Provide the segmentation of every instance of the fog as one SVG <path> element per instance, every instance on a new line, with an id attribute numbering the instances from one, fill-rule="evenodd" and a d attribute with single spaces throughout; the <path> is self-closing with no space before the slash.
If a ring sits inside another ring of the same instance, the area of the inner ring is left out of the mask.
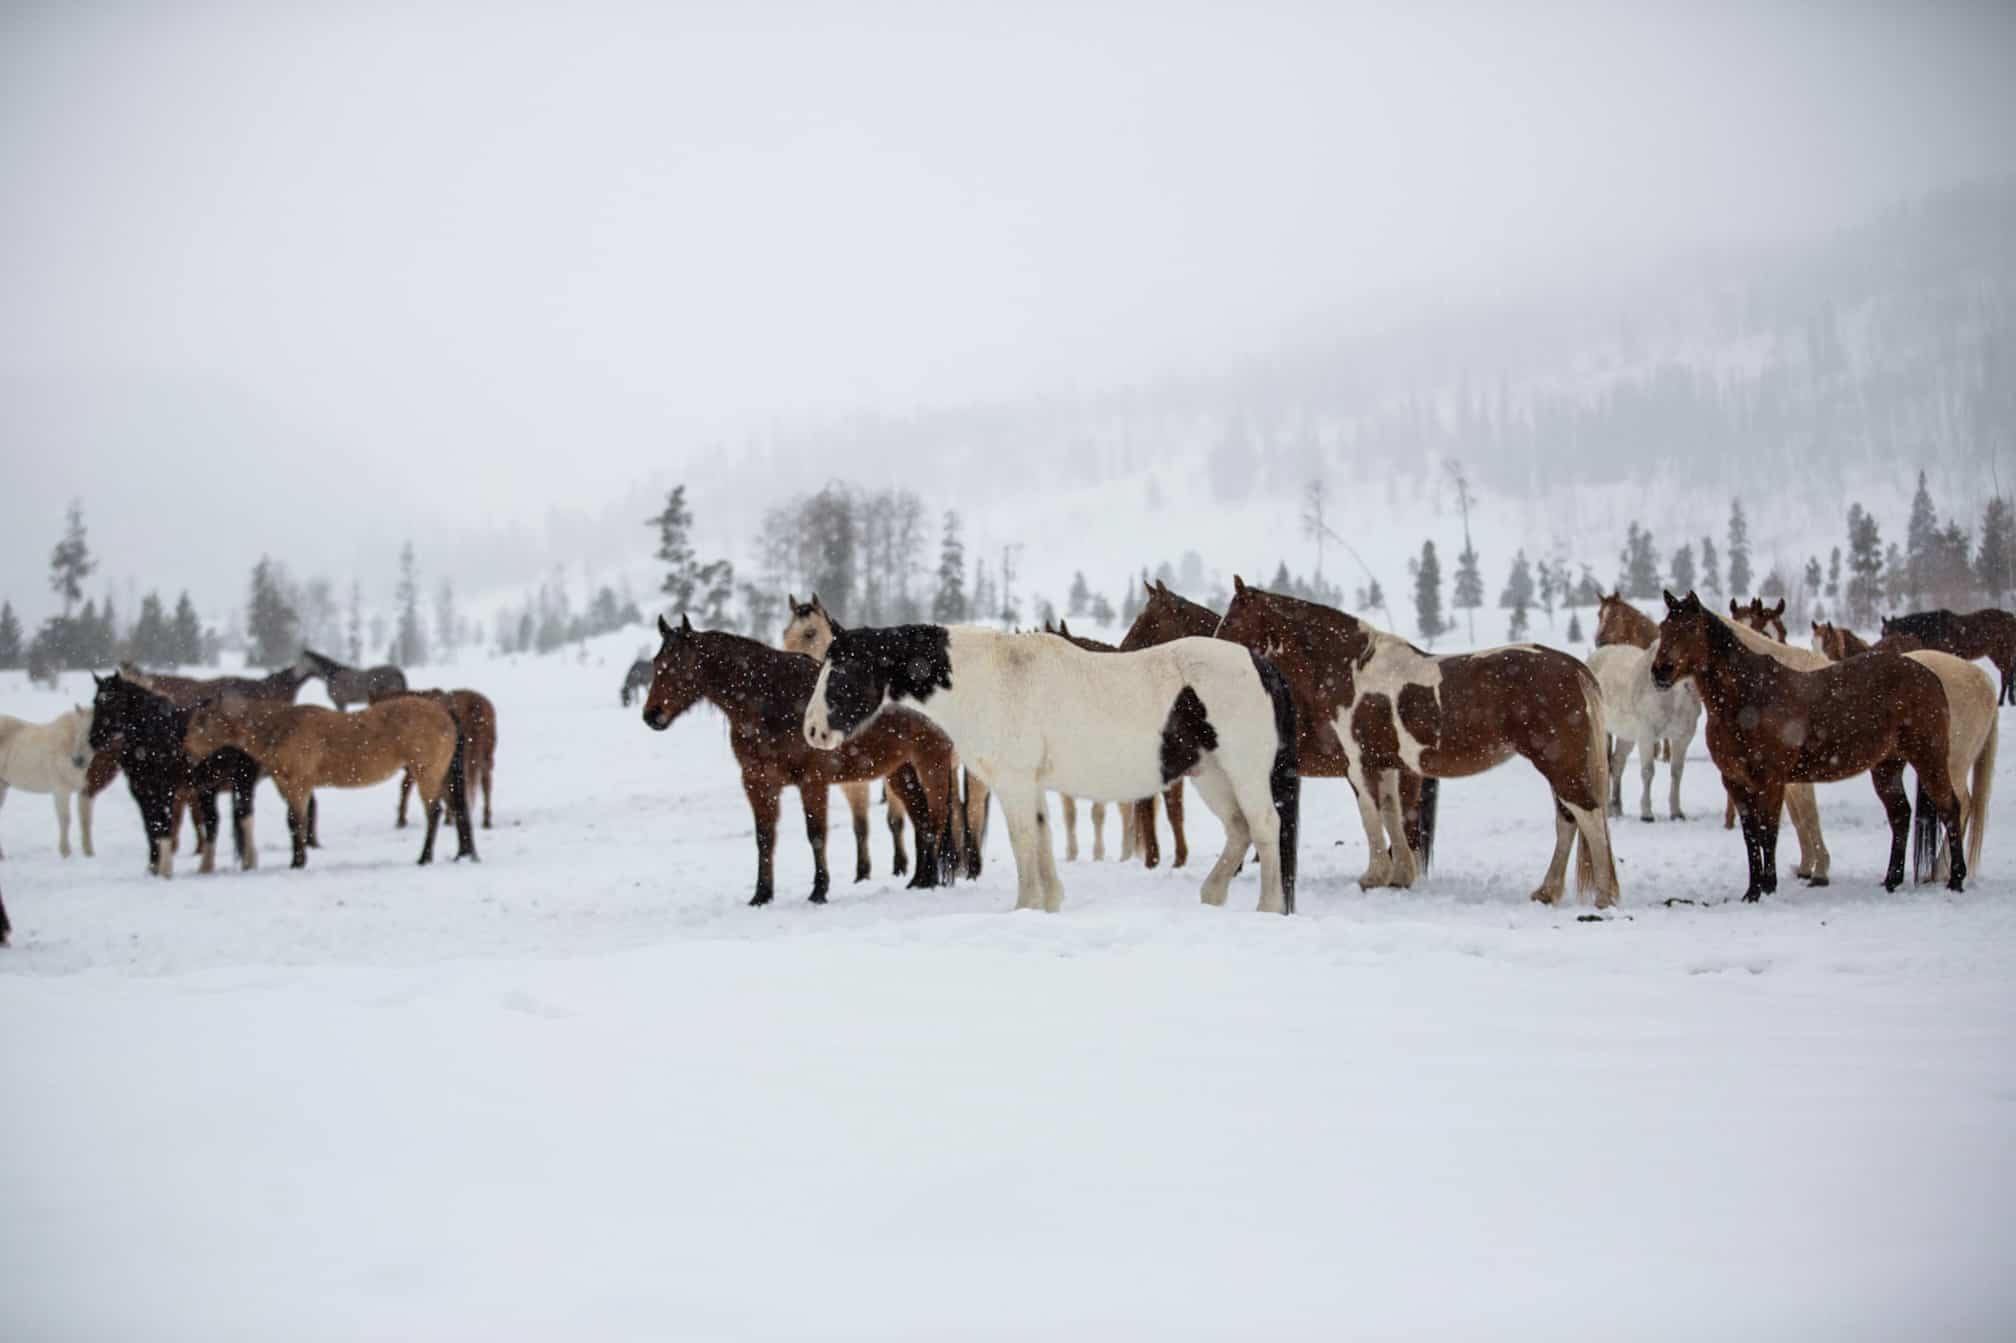
<path id="1" fill-rule="evenodd" d="M 1772 7 L 1274 6 L 1236 13 L 1222 7 L 580 6 L 500 17 L 469 5 L 9 10 L 0 36 L 0 590 L 31 620 L 52 606 L 43 574 L 68 499 L 84 500 L 103 579 L 236 599 L 256 554 L 386 587 L 400 539 L 440 557 L 496 554 L 495 537 L 535 538 L 556 508 L 596 521 L 650 481 L 704 479 L 750 441 L 817 441 L 822 425 L 947 408 L 1064 403 L 1175 375 L 1212 377 L 1323 330 L 1371 358 L 1390 333 L 1445 316 L 1588 297 L 1683 259 L 1822 241 L 1901 203 L 2016 169 L 2016 13 L 2004 6 L 1835 7 Z M 836 448 L 784 455 L 783 491 L 837 477 L 900 478 L 906 462 Z M 962 467 L 959 488 L 981 498 L 1017 466 L 1010 452 Z"/>

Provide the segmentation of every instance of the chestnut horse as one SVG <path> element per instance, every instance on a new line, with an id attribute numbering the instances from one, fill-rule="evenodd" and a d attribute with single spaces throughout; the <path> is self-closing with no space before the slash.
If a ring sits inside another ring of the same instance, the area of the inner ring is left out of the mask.
<path id="1" fill-rule="evenodd" d="M 436 689 L 400 692 L 431 700 L 447 707 L 465 738 L 465 791 L 472 804 L 480 785 L 483 801 L 482 829 L 492 829 L 492 798 L 494 782 L 494 762 L 497 739 L 497 714 L 494 704 L 479 692 L 467 688 L 450 691 Z M 395 828 L 406 828 L 408 800 L 415 788 L 415 780 L 410 771 L 402 777 Z M 383 702 L 391 695 L 372 702 Z"/>
<path id="2" fill-rule="evenodd" d="M 1594 645 L 1599 647 L 1623 644 L 1649 650 L 1657 640 L 1658 624 L 1621 596 L 1621 591 L 1606 595 L 1600 595 Z"/>
<path id="3" fill-rule="evenodd" d="M 303 678 L 319 676 L 323 679 L 328 696 L 337 709 L 344 710 L 354 704 L 369 704 L 377 698 L 406 690 L 406 678 L 400 668 L 388 664 L 367 668 L 353 668 L 336 660 L 304 648 L 294 668 Z"/>
<path id="4" fill-rule="evenodd" d="M 1775 847 L 1787 783 L 1838 781 L 1868 771 L 1892 826 L 1892 849 L 1883 887 L 1893 892 L 1901 882 L 1912 809 L 1901 779 L 1906 764 L 1916 769 L 1922 789 L 1945 827 L 1952 859 L 1949 889 L 1962 890 L 1966 863 L 1961 851 L 1960 808 L 1948 771 L 1950 717 L 1945 689 L 1937 674 L 1901 655 L 1877 651 L 1811 672 L 1795 671 L 1771 655 L 1747 648 L 1734 628 L 1712 615 L 1693 592 L 1678 600 L 1669 593 L 1651 675 L 1662 688 L 1691 677 L 1704 703 L 1710 754 L 1739 800 L 1749 872 L 1745 902 L 1776 890 Z"/>
<path id="5" fill-rule="evenodd" d="M 1870 650 L 1871 645 L 1855 633 L 1852 629 L 1829 622 L 1812 622 L 1811 649 L 1833 661 L 1838 661 Z"/>
<path id="6" fill-rule="evenodd" d="M 1885 639 L 1904 634 L 1918 641 L 1921 646 L 1967 660 L 1987 659 L 1996 667 L 2001 677 L 1997 703 L 2016 703 L 2016 685 L 2012 685 L 2012 674 L 2016 674 L 2016 614 L 1996 608 L 1986 608 L 1963 615 L 1944 609 L 1913 613 L 1883 620 L 1880 631 Z"/>
<path id="7" fill-rule="evenodd" d="M 987 785 L 961 766 L 955 776 L 956 806 L 954 821 L 954 858 L 968 880 L 977 879 L 982 873 L 982 853 L 991 805 Z M 815 591 L 808 602 L 800 603 L 793 594 L 787 593 L 787 605 L 791 614 L 780 639 L 780 647 L 822 661 L 836 634 L 845 629 L 828 611 Z M 850 809 L 857 852 L 856 882 L 868 879 L 871 869 L 868 841 L 868 814 L 871 801 L 870 782 L 852 782 L 839 785 Z M 893 845 L 892 875 L 902 875 L 909 869 L 903 834 L 907 811 L 901 797 L 891 793 L 885 779 L 883 789 L 886 818 Z"/>
<path id="8" fill-rule="evenodd" d="M 662 732 L 703 697 L 729 717 L 731 741 L 755 824 L 758 876 L 751 905 L 765 905 L 773 898 L 773 861 L 780 796 L 785 787 L 797 787 L 816 867 L 811 903 L 825 903 L 829 884 L 826 854 L 828 790 L 836 783 L 889 779 L 917 820 L 918 860 L 910 888 L 927 888 L 950 883 L 958 871 L 952 844 L 956 759 L 950 739 L 926 719 L 909 711 L 890 714 L 838 752 L 815 750 L 802 737 L 802 723 L 822 666 L 812 659 L 724 631 L 696 631 L 685 616 L 676 630 L 660 617 L 661 644 L 642 715 L 645 725 Z"/>
<path id="9" fill-rule="evenodd" d="M 1794 874 L 1800 879 L 1818 887 L 1829 884 L 1831 857 L 1824 843 L 1817 801 L 1810 783 L 1793 782 L 1785 789 L 1786 811 L 1792 821 L 1802 854 Z M 1828 659 L 1773 637 L 1768 629 L 1774 616 L 1755 598 L 1748 607 L 1731 606 L 1739 616 L 1725 622 L 1748 650 L 1769 655 L 1794 671 L 1815 671 L 1825 666 Z M 1724 830 L 1735 830 L 1739 813 L 1735 791 L 1725 784 Z M 1723 620 L 1719 613 L 1710 612 L 1719 621 Z"/>
<path id="10" fill-rule="evenodd" d="M 1731 618 L 1783 644 L 1789 644 L 1789 638 L 1783 618 L 1786 607 L 1785 599 L 1781 598 L 1774 607 L 1764 607 L 1761 597 L 1753 597 L 1746 607 L 1731 598 L 1729 602 Z"/>
<path id="11" fill-rule="evenodd" d="M 457 860 L 477 857 L 467 805 L 464 735 L 448 709 L 423 697 L 399 696 L 352 714 L 317 706 L 259 703 L 242 705 L 232 712 L 202 704 L 189 716 L 182 740 L 189 753 L 200 760 L 231 747 L 250 755 L 272 779 L 287 804 L 293 851 L 291 867 L 307 866 L 306 822 L 315 787 L 366 787 L 392 778 L 403 769 L 415 775 L 428 824 L 419 864 L 431 863 L 444 796 L 458 832 Z"/>
<path id="12" fill-rule="evenodd" d="M 1517 645 L 1467 654 L 1434 656 L 1331 607 L 1248 587 L 1235 575 L 1235 592 L 1219 633 L 1274 661 L 1296 693 L 1298 714 L 1331 726 L 1345 760 L 1345 773 L 1356 790 L 1370 855 L 1362 886 L 1412 884 L 1416 863 L 1400 818 L 1397 772 L 1404 768 L 1428 778 L 1464 777 L 1486 771 L 1519 754 L 1546 778 L 1554 799 L 1557 847 L 1534 900 L 1552 904 L 1560 898 L 1569 853 L 1579 835 L 1578 890 L 1594 886 L 1599 907 L 1615 905 L 1619 892 L 1607 821 L 1608 757 L 1603 701 L 1595 677 L 1578 659 L 1556 650 Z"/>
<path id="13" fill-rule="evenodd" d="M 234 813 L 240 817 L 241 865 L 252 866 L 249 838 L 252 793 L 259 771 L 256 761 L 241 752 L 223 752 L 202 760 L 193 759 L 183 747 L 183 733 L 195 706 L 179 704 L 116 671 L 110 678 L 97 678 L 89 743 L 95 751 L 116 750 L 148 838 L 148 873 L 166 878 L 172 877 L 174 834 L 182 804 L 192 804 L 203 872 L 213 870 L 218 816 L 215 794 L 226 786 L 234 790 Z"/>

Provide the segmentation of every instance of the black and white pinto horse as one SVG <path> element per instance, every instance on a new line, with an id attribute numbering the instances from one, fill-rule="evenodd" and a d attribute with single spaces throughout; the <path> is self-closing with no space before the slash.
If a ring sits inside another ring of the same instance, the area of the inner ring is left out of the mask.
<path id="1" fill-rule="evenodd" d="M 1262 912 L 1293 912 L 1299 795 L 1294 704 L 1288 686 L 1271 663 L 1225 641 L 1191 637 L 1132 653 L 1093 653 L 1046 634 L 1011 635 L 975 627 L 909 626 L 849 630 L 834 638 L 805 714 L 804 733 L 811 746 L 833 750 L 891 704 L 901 704 L 936 722 L 1001 804 L 1017 865 L 1018 908 L 1059 909 L 1063 896 L 1046 817 L 1045 792 L 1124 803 L 1161 794 L 1177 778 L 1190 777 L 1225 829 L 1227 846 L 1201 887 L 1204 903 L 1221 906 L 1250 842 L 1260 853 Z"/>

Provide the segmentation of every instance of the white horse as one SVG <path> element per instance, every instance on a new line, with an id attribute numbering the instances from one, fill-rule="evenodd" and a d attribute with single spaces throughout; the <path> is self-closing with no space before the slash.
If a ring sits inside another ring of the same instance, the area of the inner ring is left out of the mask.
<path id="1" fill-rule="evenodd" d="M 988 783 L 1000 802 L 1018 867 L 1018 908 L 1058 909 L 1063 898 L 1044 806 L 1045 791 L 1126 803 L 1156 794 L 1180 777 L 1191 777 L 1226 831 L 1226 848 L 1201 887 L 1204 902 L 1219 906 L 1250 842 L 1260 851 L 1262 912 L 1292 912 L 1299 794 L 1294 707 L 1287 685 L 1273 665 L 1228 642 L 1192 637 L 1132 653 L 1092 653 L 1046 634 L 1010 635 L 980 628 L 915 625 L 843 632 L 832 643 L 805 714 L 804 736 L 816 748 L 835 749 L 889 704 L 900 703 L 935 721 L 952 739 L 967 767 Z"/>
<path id="2" fill-rule="evenodd" d="M 83 854 L 95 857 L 92 838 L 93 799 L 85 787 L 85 777 L 93 752 L 89 739 L 93 711 L 79 706 L 48 723 L 34 724 L 0 714 L 0 804 L 10 787 L 53 795 L 59 828 L 59 854 L 70 857 L 71 796 L 77 795 Z"/>
<path id="3" fill-rule="evenodd" d="M 1650 671 L 1654 649 L 1639 648 L 1629 644 L 1611 644 L 1596 648 L 1586 660 L 1602 690 L 1605 709 L 1605 724 L 1611 739 L 1609 759 L 1610 787 L 1610 815 L 1622 817 L 1622 770 L 1635 746 L 1640 751 L 1642 788 L 1640 820 L 1653 822 L 1652 789 L 1659 743 L 1669 743 L 1669 819 L 1686 820 L 1681 803 L 1681 784 L 1688 748 L 1698 729 L 1703 707 L 1690 679 L 1662 692 L 1651 680 Z"/>

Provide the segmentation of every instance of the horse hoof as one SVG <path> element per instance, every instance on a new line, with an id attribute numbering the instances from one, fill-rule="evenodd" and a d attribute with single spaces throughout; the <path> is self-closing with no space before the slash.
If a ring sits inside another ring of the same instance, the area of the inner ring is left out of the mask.
<path id="1" fill-rule="evenodd" d="M 771 892 L 763 890 L 758 890 L 748 903 L 752 907 L 759 907 L 769 904 L 773 898 Z"/>
<path id="2" fill-rule="evenodd" d="M 1530 897 L 1531 901 L 1552 906 L 1559 902 L 1560 892 L 1552 892 L 1543 887 L 1533 892 Z"/>
<path id="3" fill-rule="evenodd" d="M 819 905 L 823 905 L 827 903 L 827 897 L 823 892 L 815 891 L 808 898 L 808 903 Z"/>
<path id="4" fill-rule="evenodd" d="M 1670 816 L 1670 820 L 1683 822 L 1689 819 L 1683 812 L 1676 811 Z"/>
<path id="5" fill-rule="evenodd" d="M 1902 885 L 1901 880 L 1896 880 L 1886 879 L 1882 884 L 1882 888 L 1888 893 L 1893 893 Z"/>
<path id="6" fill-rule="evenodd" d="M 1653 815 L 1647 814 L 1643 814 L 1640 818 L 1641 822 L 1648 824 L 1654 824 L 1656 819 Z"/>
<path id="7" fill-rule="evenodd" d="M 1953 878 L 1946 883 L 1947 889 L 1956 893 L 1964 891 L 1963 879 L 1959 878 Z"/>
<path id="8" fill-rule="evenodd" d="M 1758 903 L 1761 897 L 1761 892 L 1754 890 L 1746 891 L 1742 897 L 1743 903 Z"/>

